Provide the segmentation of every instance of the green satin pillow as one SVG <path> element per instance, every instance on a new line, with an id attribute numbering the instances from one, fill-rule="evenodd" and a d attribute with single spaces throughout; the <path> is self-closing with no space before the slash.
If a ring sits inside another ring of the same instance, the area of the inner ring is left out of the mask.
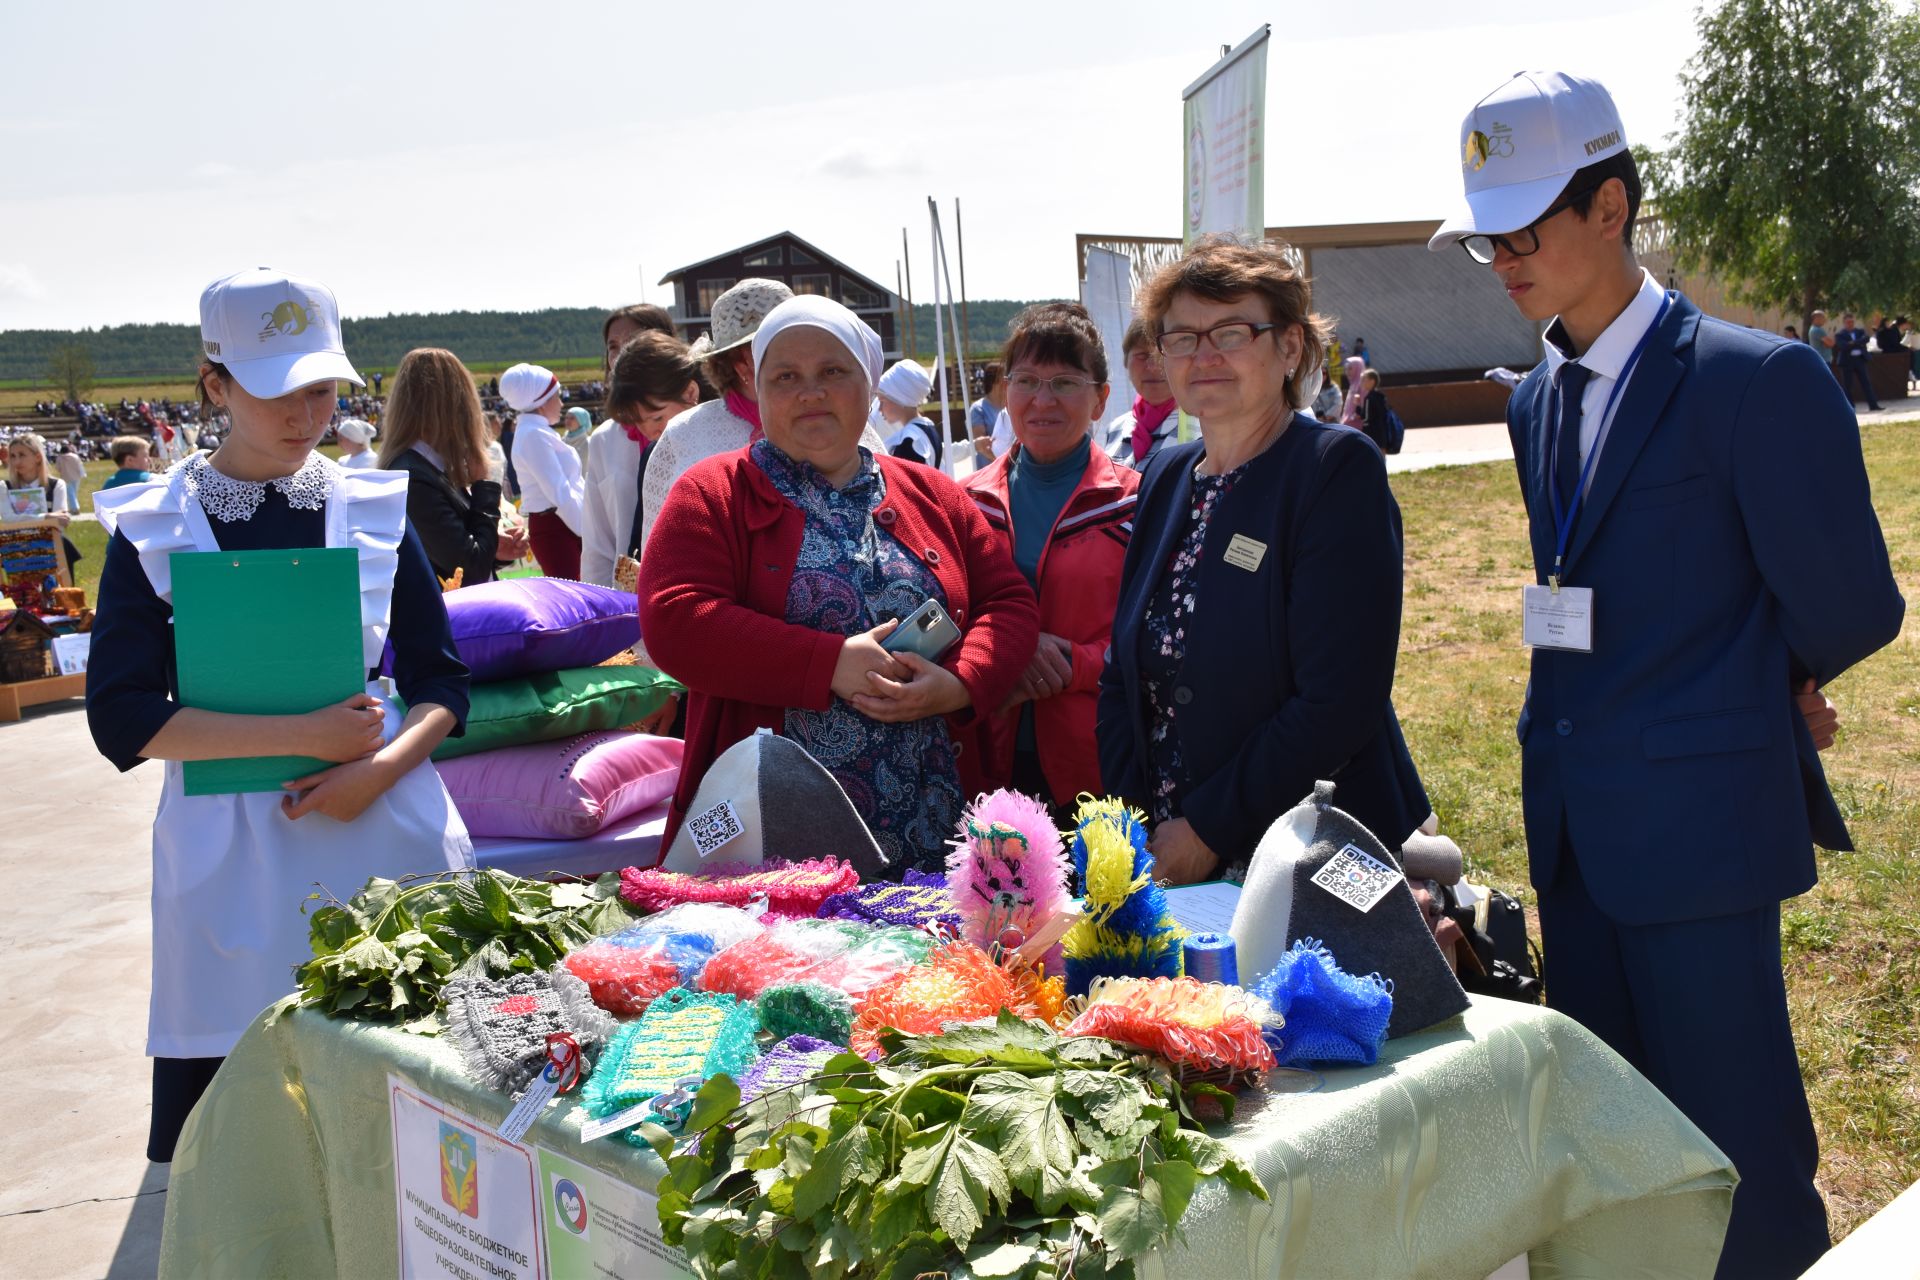
<path id="1" fill-rule="evenodd" d="M 445 760 L 498 748 L 552 740 L 630 725 L 653 713 L 671 696 L 683 692 L 683 685 L 653 668 L 637 665 L 584 667 L 510 678 L 473 685 L 464 736 L 447 738 L 432 754 L 433 760 Z"/>

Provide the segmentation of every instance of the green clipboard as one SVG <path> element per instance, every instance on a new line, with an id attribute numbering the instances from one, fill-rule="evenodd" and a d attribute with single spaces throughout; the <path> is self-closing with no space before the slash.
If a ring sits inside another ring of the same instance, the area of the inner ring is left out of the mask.
<path id="1" fill-rule="evenodd" d="M 225 713 L 264 715 L 304 714 L 365 691 L 368 672 L 363 660 L 358 553 L 350 547 L 228 552 L 183 552 L 170 555 L 174 617 L 174 643 L 181 705 Z M 331 766 L 329 762 L 296 755 L 189 761 L 182 766 L 185 795 L 279 792 L 285 782 Z"/>

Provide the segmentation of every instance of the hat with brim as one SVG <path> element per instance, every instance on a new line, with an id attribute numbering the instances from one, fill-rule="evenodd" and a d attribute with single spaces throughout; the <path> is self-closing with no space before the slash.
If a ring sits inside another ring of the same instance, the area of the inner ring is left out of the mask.
<path id="1" fill-rule="evenodd" d="M 219 363 L 251 397 L 270 400 L 318 383 L 342 381 L 366 385 L 345 355 L 337 303 L 331 291 L 317 281 L 292 276 L 268 267 L 258 267 L 215 280 L 203 292 L 200 301 L 202 352 L 206 359 Z"/>
<path id="2" fill-rule="evenodd" d="M 689 355 L 696 360 L 731 351 L 750 343 L 764 318 L 782 303 L 795 296 L 787 285 L 779 281 L 763 278 L 747 278 L 738 282 L 724 292 L 713 302 L 710 331 L 699 336 L 690 347 Z"/>
<path id="3" fill-rule="evenodd" d="M 259 399 L 273 399 L 317 383 L 343 381 L 362 387 L 366 384 L 342 352 L 312 351 L 245 361 L 226 360 L 224 367 L 248 394 Z"/>
<path id="4" fill-rule="evenodd" d="M 1470 235 L 1512 233 L 1535 222 L 1563 192 L 1576 169 L 1510 185 L 1486 188 L 1466 195 L 1465 207 L 1446 220 L 1430 239 L 1428 248 L 1436 249 L 1457 243 Z"/>

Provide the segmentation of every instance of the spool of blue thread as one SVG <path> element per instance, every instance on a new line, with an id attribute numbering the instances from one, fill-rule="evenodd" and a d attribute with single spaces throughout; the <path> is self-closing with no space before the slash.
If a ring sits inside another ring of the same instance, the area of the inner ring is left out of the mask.
<path id="1" fill-rule="evenodd" d="M 1209 932 L 1189 936 L 1183 943 L 1184 972 L 1186 976 L 1204 981 L 1238 985 L 1237 955 L 1235 942 L 1230 935 Z"/>

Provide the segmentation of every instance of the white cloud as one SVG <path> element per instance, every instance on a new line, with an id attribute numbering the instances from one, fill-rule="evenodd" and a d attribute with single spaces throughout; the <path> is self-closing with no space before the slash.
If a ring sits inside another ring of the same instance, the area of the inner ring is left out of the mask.
<path id="1" fill-rule="evenodd" d="M 33 272 L 23 264 L 0 262 L 0 299 L 9 300 L 34 301 L 46 297 L 46 290 Z"/>

